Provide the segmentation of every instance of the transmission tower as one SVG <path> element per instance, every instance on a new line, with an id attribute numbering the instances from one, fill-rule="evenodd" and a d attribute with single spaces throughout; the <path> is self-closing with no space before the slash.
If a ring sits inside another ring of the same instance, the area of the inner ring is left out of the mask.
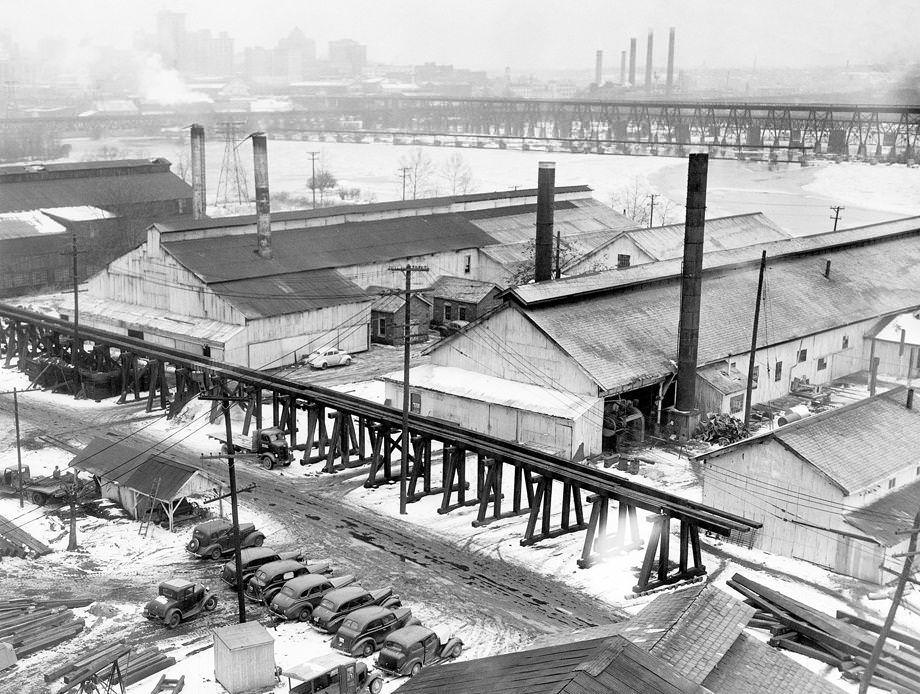
<path id="1" fill-rule="evenodd" d="M 216 196 L 216 205 L 222 205 L 235 203 L 242 204 L 250 202 L 247 183 L 248 172 L 241 161 L 237 147 L 238 143 L 238 134 L 245 123 L 244 121 L 226 121 L 219 124 L 217 131 L 225 136 L 225 148 L 219 174 Z"/>

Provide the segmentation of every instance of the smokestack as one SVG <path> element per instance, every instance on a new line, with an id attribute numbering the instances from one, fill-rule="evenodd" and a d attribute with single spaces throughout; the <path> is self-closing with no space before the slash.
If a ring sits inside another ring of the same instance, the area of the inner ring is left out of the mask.
<path id="1" fill-rule="evenodd" d="M 831 260 L 826 260 L 826 262 L 824 274 L 825 278 L 829 279 L 831 267 Z"/>
<path id="2" fill-rule="evenodd" d="M 635 86 L 636 70 L 637 38 L 631 38 L 630 41 L 629 68 L 629 82 L 630 86 Z"/>
<path id="3" fill-rule="evenodd" d="M 907 390 L 906 399 L 906 409 L 913 409 L 914 394 L 914 390 L 915 389 L 911 388 Z"/>
<path id="4" fill-rule="evenodd" d="M 602 81 L 603 77 L 603 50 L 597 50 L 596 53 L 595 78 L 595 83 L 600 87 L 603 83 Z"/>
<path id="5" fill-rule="evenodd" d="M 704 234 L 708 161 L 708 154 L 697 153 L 689 155 L 684 249 L 680 307 L 676 409 L 681 412 L 691 412 L 695 407 L 695 393 L 699 332 Z"/>
<path id="6" fill-rule="evenodd" d="M 668 94 L 670 94 L 673 87 L 674 60 L 675 40 L 675 27 L 670 27 L 669 34 L 668 53 L 667 66 L 666 89 Z"/>
<path id="7" fill-rule="evenodd" d="M 653 55 L 653 31 L 649 29 L 647 40 L 647 48 L 645 68 L 645 87 L 647 91 L 651 91 L 652 87 Z"/>
<path id="8" fill-rule="evenodd" d="M 206 213 L 205 155 L 204 136 L 204 127 L 199 124 L 192 124 L 190 131 L 190 158 L 192 179 L 193 199 L 192 211 L 194 220 L 203 219 Z"/>
<path id="9" fill-rule="evenodd" d="M 538 185 L 536 223 L 535 265 L 535 282 L 540 282 L 552 279 L 553 250 L 555 162 L 541 161 L 538 165 Z"/>
<path id="10" fill-rule="evenodd" d="M 251 134 L 253 148 L 255 187 L 257 214 L 258 253 L 262 258 L 272 259 L 270 205 L 268 174 L 267 141 L 265 133 L 259 132 Z"/>
<path id="11" fill-rule="evenodd" d="M 620 72 L 620 84 L 623 85 L 626 83 L 626 50 L 621 51 Z"/>

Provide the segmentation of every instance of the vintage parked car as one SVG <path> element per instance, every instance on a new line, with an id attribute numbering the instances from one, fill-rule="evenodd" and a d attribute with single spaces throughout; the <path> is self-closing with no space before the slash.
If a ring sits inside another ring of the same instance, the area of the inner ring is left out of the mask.
<path id="1" fill-rule="evenodd" d="M 260 567 L 268 563 L 285 559 L 302 559 L 302 552 L 298 550 L 280 552 L 272 548 L 262 546 L 260 547 L 252 547 L 241 550 L 242 582 L 244 586 Z M 237 588 L 235 559 L 231 559 L 222 566 L 221 579 L 233 588 Z"/>
<path id="2" fill-rule="evenodd" d="M 217 596 L 210 593 L 210 589 L 199 584 L 182 579 L 171 579 L 160 583 L 158 591 L 158 597 L 148 602 L 145 607 L 143 613 L 148 620 L 162 621 L 169 629 L 175 629 L 182 621 L 190 618 L 203 611 L 213 611 L 217 606 Z"/>
<path id="3" fill-rule="evenodd" d="M 393 592 L 392 586 L 374 591 L 369 591 L 360 586 L 353 585 L 329 592 L 314 610 L 311 619 L 311 626 L 325 633 L 335 633 L 339 628 L 343 620 L 348 614 L 360 608 L 375 605 L 391 608 L 401 606 L 401 600 Z"/>
<path id="4" fill-rule="evenodd" d="M 366 664 L 334 653 L 330 653 L 312 659 L 287 670 L 283 670 L 281 674 L 288 678 L 289 690 L 290 694 L 340 694 L 340 692 L 368 692 L 372 694 L 379 694 L 384 684 L 383 678 L 379 674 L 371 672 Z M 340 678 L 344 674 L 346 682 L 340 684 Z M 295 680 L 301 683 L 295 685 Z"/>
<path id="5" fill-rule="evenodd" d="M 435 664 L 458 657 L 462 653 L 463 643 L 459 638 L 451 637 L 444 641 L 432 630 L 419 625 L 410 625 L 392 632 L 387 638 L 375 662 L 376 667 L 386 673 L 398 676 L 415 676 L 422 667 Z"/>
<path id="6" fill-rule="evenodd" d="M 233 552 L 233 527 L 231 522 L 222 518 L 217 518 L 199 524 L 193 529 L 192 538 L 186 546 L 188 551 L 200 557 L 208 557 L 215 560 Z M 264 534 L 256 530 L 254 523 L 240 523 L 239 530 L 241 547 L 261 547 L 264 541 Z"/>
<path id="7" fill-rule="evenodd" d="M 245 585 L 244 594 L 248 599 L 269 605 L 274 597 L 282 588 L 286 582 L 298 576 L 309 574 L 318 574 L 331 573 L 332 569 L 328 562 L 320 562 L 306 563 L 292 559 L 287 559 L 267 563 L 260 567 Z"/>
<path id="8" fill-rule="evenodd" d="M 438 324 L 435 326 L 436 330 L 440 336 L 445 337 L 452 335 L 459 332 L 469 324 L 468 321 L 456 320 L 452 320 L 445 323 Z"/>
<path id="9" fill-rule="evenodd" d="M 397 608 L 387 608 L 376 606 L 359 608 L 344 619 L 331 643 L 334 649 L 355 657 L 368 657 L 384 644 L 385 639 L 390 633 L 408 625 L 420 624 L 412 615 L 411 609 L 403 607 Z"/>
<path id="10" fill-rule="evenodd" d="M 327 577 L 315 574 L 306 574 L 290 579 L 274 597 L 269 604 L 269 609 L 283 619 L 305 622 L 309 621 L 314 609 L 327 593 L 354 583 L 355 575 L 347 575 L 335 577 Z"/>
<path id="11" fill-rule="evenodd" d="M 325 369 L 330 366 L 350 365 L 353 360 L 349 353 L 339 349 L 333 348 L 313 352 L 304 359 L 312 368 L 319 369 Z"/>

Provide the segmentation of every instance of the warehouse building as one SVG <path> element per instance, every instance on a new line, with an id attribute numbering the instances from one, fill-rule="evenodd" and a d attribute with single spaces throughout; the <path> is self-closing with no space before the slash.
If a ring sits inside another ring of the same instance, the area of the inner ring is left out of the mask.
<path id="1" fill-rule="evenodd" d="M 579 398 L 560 431 L 556 453 L 569 456 L 590 455 L 603 451 L 604 412 L 626 399 L 643 413 L 646 430 L 667 422 L 674 403 L 682 261 L 666 260 L 623 269 L 521 286 L 507 292 L 505 306 L 430 348 L 431 363 L 421 379 L 410 374 L 413 394 L 426 412 L 426 399 L 434 401 L 430 414 L 452 420 L 460 402 L 466 402 L 468 387 L 452 396 L 417 384 L 441 381 L 437 369 L 464 370 L 466 379 L 454 375 L 444 381 L 472 383 L 482 375 L 493 378 L 494 397 L 482 399 L 482 411 L 523 383 L 542 389 L 541 401 L 560 403 Z M 746 381 L 761 248 L 767 250 L 766 288 L 753 376 L 753 404 L 787 395 L 793 382 L 822 383 L 869 368 L 864 336 L 880 319 L 917 309 L 920 300 L 920 218 L 909 218 L 876 225 L 704 254 L 697 380 L 722 396 L 707 395 L 696 407 L 703 412 L 741 410 L 745 402 L 739 384 Z M 401 402 L 400 375 L 394 375 L 386 393 L 397 405 Z M 555 412 L 543 429 L 556 431 L 560 425 Z M 490 421 L 489 427 L 511 430 L 511 425 Z"/>
<path id="2" fill-rule="evenodd" d="M 764 525 L 746 538 L 753 546 L 772 553 L 809 561 L 843 574 L 878 583 L 901 567 L 894 555 L 903 550 L 909 538 L 895 535 L 895 530 L 912 524 L 920 494 L 920 414 L 913 402 L 913 392 L 900 387 L 889 392 L 783 426 L 775 430 L 694 457 L 701 465 L 704 503 L 760 522 Z M 901 517 L 894 515 L 893 508 L 901 508 Z"/>
<path id="3" fill-rule="evenodd" d="M 143 241 L 146 227 L 153 221 L 191 217 L 192 189 L 170 170 L 169 160 L 151 159 L 5 166 L 0 168 L 0 296 L 13 296 L 44 289 L 65 286 L 72 282 L 71 241 L 75 233 L 79 249 L 78 278 L 82 280 Z"/>

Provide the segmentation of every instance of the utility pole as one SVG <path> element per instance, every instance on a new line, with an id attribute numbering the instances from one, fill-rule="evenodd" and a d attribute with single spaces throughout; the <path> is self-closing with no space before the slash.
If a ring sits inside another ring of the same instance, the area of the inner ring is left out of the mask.
<path id="1" fill-rule="evenodd" d="M 17 455 L 18 479 L 18 492 L 20 509 L 24 507 L 23 485 L 22 476 L 21 448 L 19 415 L 18 408 L 18 400 L 17 389 L 14 387 L 13 392 L 14 412 Z"/>
<path id="2" fill-rule="evenodd" d="M 901 554 L 895 554 L 894 557 L 904 556 L 904 563 L 888 614 L 873 649 L 860 681 L 859 694 L 866 694 L 881 656 L 885 641 L 892 627 L 896 613 L 901 601 L 910 576 L 913 557 L 919 554 L 916 549 L 917 545 L 917 537 L 920 532 L 920 509 L 918 511 L 912 528 L 895 532 L 899 535 L 910 534 L 907 553 Z"/>
<path id="3" fill-rule="evenodd" d="M 402 200 L 405 201 L 406 197 L 406 191 L 407 173 L 410 167 L 402 167 L 398 170 L 402 173 Z"/>
<path id="4" fill-rule="evenodd" d="M 836 206 L 832 206 L 828 208 L 834 212 L 834 216 L 830 217 L 834 222 L 833 231 L 837 231 L 838 224 L 840 212 L 846 208 L 838 205 Z"/>
<path id="5" fill-rule="evenodd" d="M 239 623 L 246 623 L 245 602 L 243 590 L 241 553 L 239 528 L 238 505 L 234 458 L 235 450 L 232 440 L 232 426 L 230 412 L 231 402 L 238 401 L 248 401 L 248 398 L 244 398 L 222 395 L 199 395 L 199 399 L 210 401 L 221 401 L 225 424 L 227 454 L 214 457 L 226 457 L 228 464 L 231 504 L 231 514 L 233 533 L 234 556 L 237 584 L 238 608 Z"/>
<path id="6" fill-rule="evenodd" d="M 78 359 L 79 349 L 78 345 L 79 327 L 78 282 L 77 270 L 78 270 L 76 229 L 73 227 L 71 237 L 72 268 L 73 280 L 74 314 L 73 329 L 72 363 L 76 373 L 76 377 L 79 383 Z"/>
<path id="7" fill-rule="evenodd" d="M 655 205 L 655 199 L 660 195 L 653 193 L 649 195 L 650 201 L 650 215 L 649 219 L 648 228 L 652 228 L 653 224 L 654 209 Z"/>
<path id="8" fill-rule="evenodd" d="M 307 153 L 311 156 L 311 179 L 312 201 L 312 209 L 316 210 L 316 188 L 317 180 L 316 182 L 315 160 L 319 152 L 315 151 L 311 151 Z"/>
<path id="9" fill-rule="evenodd" d="M 410 398 L 409 387 L 411 322 L 411 298 L 412 294 L 411 281 L 412 272 L 419 271 L 423 272 L 429 270 L 428 266 L 406 264 L 401 267 L 390 267 L 389 270 L 405 273 L 404 349 L 403 380 L 403 408 L 401 446 L 400 488 L 400 514 L 407 514 L 407 476 L 409 443 L 409 402 Z"/>
<path id="10" fill-rule="evenodd" d="M 561 279 L 560 255 L 561 237 L 561 232 L 560 227 L 556 227 L 555 252 L 555 279 Z"/>
<path id="11" fill-rule="evenodd" d="M 762 251 L 762 255 L 759 272 L 757 293 L 755 306 L 750 354 L 749 360 L 744 413 L 744 426 L 748 427 L 750 419 L 752 391 L 753 389 L 753 376 L 754 372 L 759 321 L 763 284 L 766 262 L 766 251 Z"/>

